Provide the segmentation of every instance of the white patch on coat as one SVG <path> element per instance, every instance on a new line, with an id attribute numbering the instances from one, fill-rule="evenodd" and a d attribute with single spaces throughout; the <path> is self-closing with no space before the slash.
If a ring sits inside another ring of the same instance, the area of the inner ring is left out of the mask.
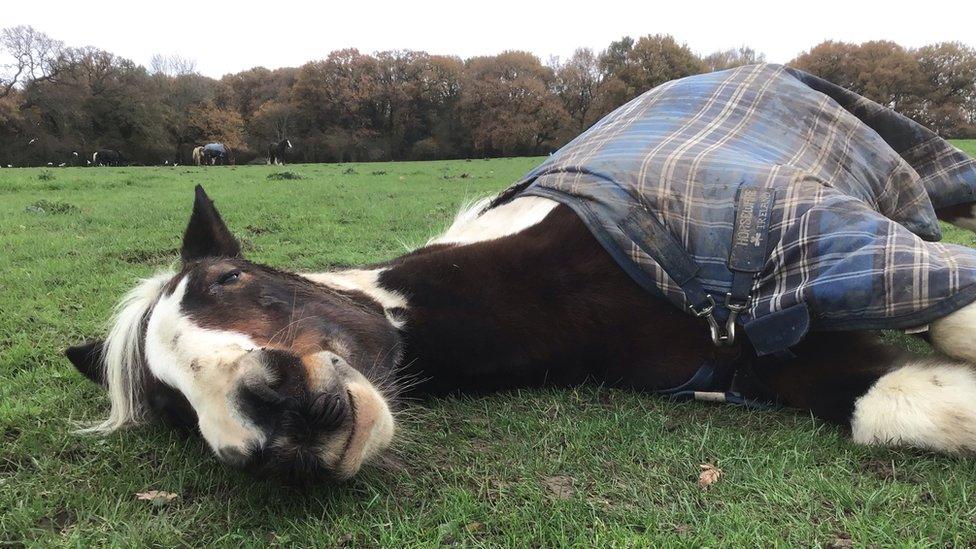
<path id="1" fill-rule="evenodd" d="M 264 434 L 238 412 L 232 400 L 243 376 L 248 372 L 241 372 L 241 365 L 253 362 L 241 360 L 248 352 L 260 348 L 247 336 L 237 332 L 207 329 L 199 326 L 183 314 L 180 307 L 189 279 L 183 278 L 172 293 L 159 298 L 148 320 L 145 338 L 145 355 L 149 371 L 163 382 L 180 391 L 187 399 L 197 413 L 200 431 L 207 442 L 219 456 L 223 450 L 232 448 L 244 453 L 251 444 L 264 443 Z"/>
<path id="2" fill-rule="evenodd" d="M 976 303 L 972 303 L 946 316 L 931 323 L 929 332 L 932 344 L 939 351 L 953 358 L 976 364 Z"/>
<path id="3" fill-rule="evenodd" d="M 385 269 L 366 270 L 362 268 L 342 271 L 321 273 L 310 273 L 300 275 L 317 283 L 339 290 L 354 290 L 359 291 L 369 296 L 385 308 L 407 308 L 407 300 L 403 295 L 380 286 L 378 278 Z"/>
<path id="4" fill-rule="evenodd" d="M 379 276 L 385 269 L 353 269 L 344 271 L 317 273 L 301 273 L 302 276 L 316 283 L 341 291 L 357 291 L 366 295 L 378 303 L 383 307 L 388 320 L 398 329 L 403 327 L 404 321 L 393 313 L 391 309 L 405 309 L 408 305 L 406 297 L 399 293 L 382 287 L 379 282 Z"/>
<path id="5" fill-rule="evenodd" d="M 461 209 L 450 226 L 442 235 L 430 240 L 428 244 L 450 244 L 465 245 L 499 238 L 520 232 L 539 223 L 559 204 L 555 201 L 539 197 L 521 197 L 499 207 L 484 211 L 492 198 L 481 199 Z M 379 278 L 384 269 L 353 269 L 344 271 L 300 274 L 305 278 L 334 289 L 348 291 L 358 291 L 370 297 L 384 308 L 388 320 L 398 329 L 404 327 L 404 320 L 392 313 L 391 309 L 405 309 L 409 306 L 407 297 L 380 285 Z"/>
<path id="6" fill-rule="evenodd" d="M 863 444 L 893 446 L 908 446 L 944 452 L 976 452 L 976 374 L 968 365 L 932 362 L 909 364 L 882 376 L 867 393 L 856 401 L 851 427 L 854 441 Z"/>
<path id="7" fill-rule="evenodd" d="M 441 235 L 430 240 L 427 244 L 469 244 L 491 240 L 515 234 L 539 223 L 554 209 L 558 206 L 558 202 L 547 198 L 528 196 L 518 198 L 498 207 L 483 211 L 491 200 L 490 198 L 481 200 L 464 209 L 457 215 L 449 228 Z"/>

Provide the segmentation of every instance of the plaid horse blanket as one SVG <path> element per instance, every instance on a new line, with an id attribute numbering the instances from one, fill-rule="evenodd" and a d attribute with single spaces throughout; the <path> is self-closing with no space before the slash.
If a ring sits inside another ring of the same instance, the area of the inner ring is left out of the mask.
<path id="1" fill-rule="evenodd" d="M 829 82 L 791 68 L 764 63 L 663 83 L 614 111 L 558 151 L 492 202 L 490 208 L 522 195 L 547 196 L 571 207 L 622 268 L 641 286 L 691 313 L 743 328 L 759 354 L 782 351 L 800 341 L 809 330 L 902 329 L 921 328 L 976 299 L 976 250 L 943 243 L 935 209 L 976 200 L 976 163 L 942 138 L 906 117 Z"/>

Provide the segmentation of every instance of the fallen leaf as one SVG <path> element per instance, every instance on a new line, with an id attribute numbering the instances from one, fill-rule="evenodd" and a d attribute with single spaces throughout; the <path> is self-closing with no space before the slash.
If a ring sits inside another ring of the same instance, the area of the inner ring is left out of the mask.
<path id="1" fill-rule="evenodd" d="M 484 528 L 484 524 L 480 522 L 473 522 L 464 526 L 464 528 L 468 533 L 472 533 L 480 531 Z"/>
<path id="2" fill-rule="evenodd" d="M 543 482 L 549 493 L 550 497 L 561 500 L 566 500 L 571 499 L 574 493 L 573 482 L 572 477 L 564 475 L 545 476 Z"/>
<path id="3" fill-rule="evenodd" d="M 160 506 L 164 505 L 179 497 L 178 494 L 165 491 L 150 490 L 145 492 L 140 492 L 135 494 L 137 500 L 148 501 L 155 505 Z"/>
<path id="4" fill-rule="evenodd" d="M 722 469 L 715 467 L 715 465 L 711 463 L 700 464 L 700 470 L 701 470 L 698 481 L 699 488 L 706 489 L 720 480 L 724 473 Z"/>

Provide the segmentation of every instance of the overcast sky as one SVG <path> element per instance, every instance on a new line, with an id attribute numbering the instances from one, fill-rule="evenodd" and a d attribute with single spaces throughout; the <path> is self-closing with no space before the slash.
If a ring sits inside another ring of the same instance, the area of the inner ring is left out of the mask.
<path id="1" fill-rule="evenodd" d="M 259 65 L 270 68 L 293 66 L 324 57 L 333 50 L 352 46 L 366 53 L 390 49 L 411 49 L 467 57 L 515 49 L 532 51 L 545 61 L 551 56 L 567 57 L 578 47 L 589 47 L 598 52 L 620 36 L 668 33 L 701 55 L 746 44 L 765 54 L 770 62 L 786 62 L 797 54 L 826 39 L 856 42 L 885 38 L 909 47 L 942 41 L 960 41 L 976 47 L 976 0 L 904 2 L 889 0 L 882 2 L 819 0 L 803 2 L 784 0 L 769 2 L 683 0 L 660 2 L 649 0 L 595 0 L 586 3 L 497 0 L 465 1 L 326 1 L 310 2 L 266 0 L 257 3 L 227 0 L 103 1 L 1 0 L 0 27 L 29 24 L 72 46 L 93 45 L 148 66 L 153 53 L 176 54 L 195 60 L 200 73 L 215 77 Z"/>

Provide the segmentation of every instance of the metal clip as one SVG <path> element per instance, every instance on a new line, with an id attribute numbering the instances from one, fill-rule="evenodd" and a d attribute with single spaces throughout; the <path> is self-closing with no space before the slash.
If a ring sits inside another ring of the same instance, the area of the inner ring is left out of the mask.
<path id="1" fill-rule="evenodd" d="M 729 316 L 726 323 L 725 330 L 726 337 L 723 341 L 725 345 L 730 345 L 734 344 L 736 337 L 736 321 L 739 315 L 747 308 L 749 299 L 748 297 L 741 303 L 733 303 L 732 293 L 726 295 L 726 307 L 729 311 Z"/>
<path id="2" fill-rule="evenodd" d="M 739 304 L 731 303 L 731 294 L 727 294 L 727 301 L 726 306 L 729 311 L 729 316 L 723 329 L 713 315 L 716 304 L 712 295 L 706 295 L 707 305 L 699 311 L 692 305 L 688 307 L 692 313 L 701 318 L 705 319 L 709 326 L 710 334 L 713 344 L 720 347 L 725 346 L 732 346 L 735 342 L 737 334 L 736 321 L 739 315 L 747 308 L 748 300 Z"/>
<path id="3" fill-rule="evenodd" d="M 716 346 L 723 346 L 725 337 L 720 326 L 714 316 L 713 312 L 716 305 L 714 299 L 711 295 L 706 295 L 706 299 L 709 304 L 701 310 L 696 310 L 694 306 L 690 304 L 689 308 L 695 315 L 706 320 L 709 326 L 711 338 L 713 342 Z"/>

